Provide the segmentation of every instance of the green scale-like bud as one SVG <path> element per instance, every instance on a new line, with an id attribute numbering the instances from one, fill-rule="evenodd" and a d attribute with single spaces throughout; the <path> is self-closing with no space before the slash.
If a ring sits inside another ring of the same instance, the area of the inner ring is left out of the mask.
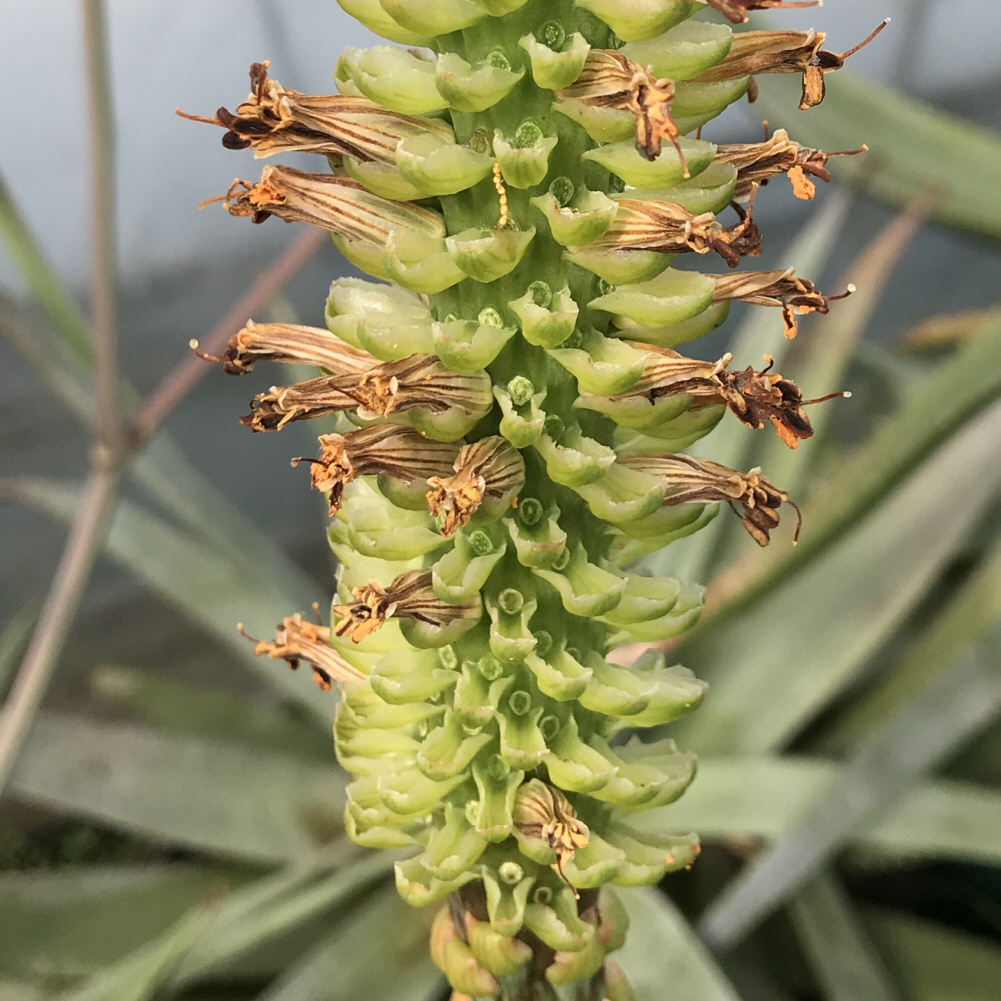
<path id="1" fill-rule="evenodd" d="M 250 97 L 235 110 L 216 114 L 227 146 L 266 156 L 287 149 L 320 153 L 331 169 L 315 173 L 269 166 L 258 183 L 236 182 L 223 200 L 228 212 L 260 222 L 272 215 L 323 227 L 352 262 L 386 284 L 342 277 L 331 285 L 325 328 L 248 323 L 219 360 L 235 374 L 260 361 L 313 363 L 317 377 L 261 393 L 243 422 L 257 432 L 278 430 L 291 420 L 327 418 L 310 479 L 330 504 L 329 542 L 341 566 L 330 628 L 291 617 L 258 653 L 312 664 L 319 684 L 342 689 L 334 725 L 337 758 L 349 774 L 346 830 L 361 846 L 414 849 L 397 867 L 398 891 L 414 906 L 452 899 L 435 920 L 431 953 L 460 996 L 548 998 L 568 983 L 579 1000 L 629 997 L 622 971 L 605 957 L 623 943 L 626 917 L 610 886 L 647 886 L 692 863 L 699 849 L 694 834 L 652 835 L 629 815 L 671 804 L 695 777 L 695 758 L 662 735 L 662 727 L 698 706 L 706 687 L 684 667 L 668 665 L 657 645 L 691 627 L 700 614 L 703 590 L 694 584 L 632 572 L 631 562 L 703 527 L 726 502 L 758 544 L 767 545 L 787 496 L 763 476 L 681 453 L 726 417 L 758 429 L 770 424 L 791 448 L 812 433 L 799 389 L 776 372 L 684 357 L 675 348 L 720 326 L 734 300 L 779 308 L 788 337 L 796 334 L 796 314 L 828 310 L 829 300 L 791 270 L 707 275 L 670 267 L 680 253 L 717 254 L 732 268 L 762 242 L 751 216 L 756 185 L 786 173 L 798 197 L 814 197 L 813 177 L 827 180 L 825 153 L 800 147 L 781 131 L 760 143 L 720 146 L 690 134 L 747 91 L 756 72 L 801 72 L 812 95 L 837 61 L 817 33 L 733 32 L 728 25 L 689 18 L 707 5 L 690 0 L 339 0 L 344 9 L 394 44 L 344 52 L 335 71 L 339 94 L 316 96 L 286 90 L 255 63 Z M 709 0 L 733 21 L 764 3 Z M 647 647 L 631 667 L 619 665 L 612 652 L 629 643 Z"/>

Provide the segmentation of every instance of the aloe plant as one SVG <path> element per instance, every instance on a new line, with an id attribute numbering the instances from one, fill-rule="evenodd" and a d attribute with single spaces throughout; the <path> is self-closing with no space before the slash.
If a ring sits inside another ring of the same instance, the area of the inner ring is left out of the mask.
<path id="1" fill-rule="evenodd" d="M 773 430 L 790 449 L 813 432 L 799 387 L 771 369 L 689 358 L 674 349 L 722 325 L 734 300 L 779 308 L 788 338 L 801 312 L 827 312 L 830 300 L 791 270 L 714 275 L 670 268 L 678 254 L 717 254 L 733 269 L 762 243 L 752 212 L 757 186 L 786 173 L 798 198 L 812 198 L 829 154 L 799 146 L 782 130 L 756 144 L 718 145 L 699 138 L 702 128 L 770 71 L 803 75 L 802 108 L 820 103 L 826 74 L 844 64 L 817 32 L 733 32 L 729 25 L 691 18 L 707 5 L 685 0 L 343 0 L 343 8 L 396 45 L 346 51 L 336 66 L 337 95 L 305 95 L 282 87 L 255 63 L 247 101 L 208 120 L 225 128 L 224 145 L 265 157 L 286 151 L 309 151 L 329 161 L 322 173 L 267 165 L 259 182 L 237 181 L 220 200 L 232 215 L 302 221 L 327 229 L 346 258 L 384 284 L 343 277 L 332 282 L 323 329 L 284 323 L 248 323 L 219 360 L 230 373 L 245 374 L 259 361 L 308 363 L 322 374 L 257 395 L 242 422 L 256 432 L 279 431 L 291 421 L 333 417 L 307 465 L 330 510 L 329 542 L 341 566 L 329 627 L 293 613 L 256 652 L 310 666 L 320 687 L 341 689 L 334 726 L 337 757 L 351 777 L 344 823 L 362 847 L 412 849 L 395 867 L 398 891 L 411 905 L 439 904 L 430 950 L 460 998 L 619 1000 L 631 996 L 622 971 L 606 957 L 625 941 L 625 912 L 610 888 L 649 885 L 696 859 L 698 838 L 634 826 L 631 815 L 675 801 L 695 776 L 695 758 L 666 738 L 643 737 L 698 706 L 706 686 L 654 646 L 694 625 L 703 601 L 699 585 L 630 571 L 632 563 L 705 526 L 727 503 L 759 545 L 767 545 L 788 497 L 758 469 L 743 472 L 686 452 L 724 419 Z M 805 4 L 710 1 L 735 22 L 749 9 Z M 608 659 L 614 649 L 637 641 L 651 648 L 629 668 Z"/>

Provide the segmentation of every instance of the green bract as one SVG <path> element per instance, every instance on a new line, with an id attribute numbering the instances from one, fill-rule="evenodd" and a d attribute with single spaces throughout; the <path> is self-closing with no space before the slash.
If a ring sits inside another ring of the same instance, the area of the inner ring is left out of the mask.
<path id="1" fill-rule="evenodd" d="M 655 645 L 693 626 L 702 608 L 701 586 L 636 571 L 634 561 L 704 526 L 725 503 L 737 510 L 755 541 L 766 545 L 786 496 L 756 470 L 744 473 L 680 452 L 708 434 L 723 418 L 775 429 L 791 447 L 811 432 L 797 387 L 770 370 L 688 358 L 673 350 L 722 324 L 734 299 L 798 311 L 827 310 L 827 300 L 791 271 L 708 274 L 670 267 L 681 253 L 718 253 L 731 265 L 757 252 L 760 234 L 743 209 L 757 182 L 801 166 L 796 144 L 720 147 L 688 134 L 745 93 L 749 78 L 717 72 L 734 42 L 730 26 L 688 19 L 705 4 L 687 0 L 339 0 L 344 9 L 396 45 L 347 50 L 336 66 L 340 105 L 297 122 L 291 103 L 278 105 L 313 149 L 323 136 L 333 175 L 287 170 L 232 189 L 224 203 L 232 214 L 306 221 L 329 230 L 345 257 L 380 282 L 338 277 L 329 289 L 325 330 L 281 324 L 248 325 L 232 342 L 224 363 L 238 373 L 266 360 L 312 363 L 320 376 L 258 395 L 244 424 L 265 432 L 312 416 L 326 421 L 310 474 L 331 505 L 329 541 L 340 566 L 330 628 L 291 618 L 260 652 L 315 664 L 318 679 L 343 689 L 334 727 L 338 760 L 351 775 L 345 821 L 350 836 L 366 847 L 411 848 L 396 870 L 400 894 L 417 907 L 453 898 L 433 924 L 431 953 L 459 995 L 530 1001 L 624 997 L 618 973 L 605 991 L 605 956 L 624 941 L 624 911 L 606 887 L 649 885 L 692 862 L 699 848 L 691 834 L 634 830 L 629 814 L 671 804 L 694 778 L 696 762 L 658 729 L 698 706 L 706 687 L 682 666 L 668 666 Z M 281 118 L 241 104 L 252 146 Z M 644 643 L 649 649 L 631 668 L 613 650 Z M 737 216 L 717 221 L 736 197 Z M 354 110 L 342 124 L 335 107 Z"/>

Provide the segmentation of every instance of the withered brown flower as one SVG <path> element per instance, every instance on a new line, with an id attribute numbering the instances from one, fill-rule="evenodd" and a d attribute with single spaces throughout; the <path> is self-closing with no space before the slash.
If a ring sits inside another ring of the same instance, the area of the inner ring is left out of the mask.
<path id="1" fill-rule="evenodd" d="M 520 453 L 505 438 L 493 436 L 463 447 L 455 460 L 452 476 L 431 476 L 428 481 L 431 488 L 427 495 L 430 512 L 435 517 L 444 517 L 441 535 L 448 537 L 467 524 L 486 498 L 508 504 L 525 482 L 525 465 Z"/>
<path id="2" fill-rule="evenodd" d="M 347 95 L 309 95 L 285 88 L 268 76 L 269 61 L 251 64 L 250 72 L 251 94 L 232 112 L 221 106 L 213 118 L 184 113 L 175 108 L 175 113 L 187 119 L 225 127 L 222 144 L 232 151 L 253 148 L 255 157 L 261 158 L 285 151 L 308 152 L 337 157 L 347 156 L 355 160 L 395 163 L 395 150 L 400 139 L 412 136 L 437 135 L 445 142 L 453 141 L 452 131 L 446 123 L 433 119 L 393 112 L 364 97 Z"/>
<path id="3" fill-rule="evenodd" d="M 713 7 L 734 23 L 741 23 L 747 20 L 747 11 L 752 10 L 783 8 L 805 8 L 821 6 L 823 0 L 705 0 L 709 5 Z"/>
<path id="4" fill-rule="evenodd" d="M 757 305 L 781 307 L 786 338 L 795 338 L 798 329 L 796 315 L 817 312 L 825 314 L 829 313 L 829 303 L 846 297 L 855 291 L 855 285 L 849 285 L 845 293 L 833 296 L 825 296 L 817 291 L 811 281 L 796 277 L 792 267 L 782 271 L 745 272 L 729 275 L 715 276 L 716 287 L 713 297 L 714 301 L 737 300 Z"/>
<path id="5" fill-rule="evenodd" d="M 778 510 L 786 501 L 795 509 L 799 518 L 793 544 L 798 540 L 801 523 L 799 508 L 788 499 L 788 494 L 774 487 L 758 467 L 746 472 L 739 472 L 712 460 L 679 454 L 631 454 L 618 457 L 620 463 L 631 468 L 663 477 L 669 484 L 663 503 L 665 507 L 695 502 L 725 502 L 736 512 L 735 503 L 742 507 L 742 524 L 758 545 L 764 547 L 770 543 L 770 532 L 780 524 Z"/>
<path id="6" fill-rule="evenodd" d="M 240 375 L 249 373 L 257 361 L 266 361 L 315 365 L 336 374 L 363 373 L 379 365 L 379 360 L 367 352 L 349 345 L 326 329 L 286 323 L 255 323 L 249 320 L 247 325 L 230 338 L 225 354 L 221 356 L 212 356 L 200 352 L 198 342 L 194 340 L 189 343 L 197 355 L 205 360 L 222 363 L 226 373 Z"/>
<path id="7" fill-rule="evenodd" d="M 687 358 L 672 350 L 635 342 L 634 346 L 652 355 L 641 378 L 627 393 L 609 397 L 612 401 L 643 397 L 652 403 L 664 396 L 689 395 L 695 397 L 694 406 L 726 405 L 748 428 L 760 429 L 770 421 L 783 442 L 793 449 L 798 448 L 798 441 L 812 436 L 813 429 L 802 407 L 851 394 L 839 392 L 818 399 L 804 401 L 800 390 L 794 383 L 771 371 L 773 362 L 769 356 L 764 356 L 769 365 L 757 372 L 751 366 L 735 374 L 727 370 L 733 356 L 728 353 L 715 362 Z"/>
<path id="8" fill-rule="evenodd" d="M 284 166 L 265 166 L 260 182 L 253 183 L 236 178 L 226 194 L 203 201 L 200 207 L 220 201 L 232 216 L 249 217 L 256 225 L 275 215 L 287 222 L 304 222 L 348 238 L 384 246 L 391 235 L 398 232 L 417 232 L 444 239 L 445 227 L 440 213 L 409 203 L 390 200 L 374 194 L 355 181 L 342 175 L 310 173 Z"/>
<path id="9" fill-rule="evenodd" d="M 700 82 L 710 82 L 765 73 L 802 73 L 803 84 L 800 109 L 806 110 L 821 103 L 825 95 L 825 74 L 842 68 L 846 59 L 871 42 L 890 23 L 887 18 L 861 43 L 842 53 L 835 53 L 822 48 L 826 40 L 826 34 L 812 29 L 806 32 L 788 31 L 752 31 L 735 34 L 730 52 L 726 58 L 698 78 Z M 749 88 L 750 99 L 754 99 L 755 91 Z"/>
<path id="10" fill-rule="evenodd" d="M 559 100 L 576 100 L 593 107 L 628 110 L 636 116 L 636 149 L 648 160 L 655 160 L 660 154 L 663 140 L 669 140 L 678 152 L 686 178 L 690 176 L 678 139 L 679 131 L 670 111 L 675 95 L 675 83 L 669 79 L 657 79 L 649 70 L 629 59 L 622 51 L 592 49 L 588 54 L 583 70 L 571 87 L 555 92 Z"/>
<path id="11" fill-rule="evenodd" d="M 739 222 L 729 227 L 723 227 L 712 213 L 693 214 L 677 203 L 626 198 L 617 198 L 618 211 L 609 229 L 591 246 L 597 248 L 648 250 L 657 252 L 676 254 L 688 251 L 705 254 L 715 250 L 731 268 L 739 264 L 740 256 L 759 256 L 762 237 L 752 217 L 754 195 L 753 190 L 746 210 L 735 201 L 732 206 L 739 216 Z"/>
<path id="12" fill-rule="evenodd" d="M 314 679 L 322 690 L 329 691 L 333 682 L 343 683 L 356 680 L 364 680 L 365 675 L 342 658 L 330 645 L 331 637 L 329 627 L 303 620 L 301 613 L 296 613 L 292 616 L 285 618 L 277 629 L 275 642 L 253 640 L 255 655 L 267 654 L 271 659 L 284 659 L 292 669 L 297 669 L 302 659 L 311 665 Z M 242 623 L 238 628 L 243 633 Z"/>
<path id="13" fill-rule="evenodd" d="M 276 387 L 254 398 L 250 414 L 240 418 L 240 422 L 256 431 L 279 430 L 291 421 L 324 416 L 345 410 L 357 409 L 363 420 L 371 419 L 422 408 L 435 415 L 454 408 L 472 416 L 484 417 L 492 405 L 490 377 L 483 371 L 466 374 L 453 373 L 436 356 L 417 354 L 400 360 L 384 363 L 362 374 L 326 376 L 289 386 Z"/>
<path id="14" fill-rule="evenodd" d="M 556 852 L 557 860 L 554 867 L 561 877 L 573 891 L 575 897 L 580 897 L 563 872 L 563 865 L 572 860 L 577 850 L 587 847 L 590 841 L 590 830 L 578 817 L 573 807 L 560 790 L 538 779 L 532 778 L 518 788 L 512 812 L 515 826 L 522 835 L 531 838 L 541 840 Z"/>
<path id="15" fill-rule="evenodd" d="M 459 444 L 432 441 L 406 425 L 377 424 L 345 434 L 319 435 L 321 450 L 318 459 L 296 458 L 292 460 L 293 467 L 302 462 L 309 462 L 313 488 L 328 494 L 330 516 L 334 517 L 339 511 L 345 486 L 360 475 L 387 475 L 406 482 L 421 481 L 448 473 L 460 452 Z"/>
<path id="16" fill-rule="evenodd" d="M 401 574 L 385 587 L 375 580 L 370 580 L 368 584 L 352 589 L 353 602 L 333 606 L 333 614 L 339 618 L 333 633 L 339 637 L 348 636 L 354 644 L 361 642 L 365 637 L 379 629 L 392 617 L 412 619 L 435 626 L 441 626 L 460 618 L 477 618 L 482 613 L 479 597 L 463 603 L 449 604 L 438 599 L 432 588 L 432 572 L 428 570 L 412 570 Z"/>
<path id="17" fill-rule="evenodd" d="M 810 201 L 815 196 L 815 185 L 807 175 L 829 182 L 831 176 L 825 165 L 831 156 L 849 156 L 868 151 L 866 144 L 855 150 L 827 152 L 804 147 L 789 138 L 784 129 L 780 129 L 760 143 L 719 145 L 714 159 L 719 162 L 731 163 L 737 170 L 738 174 L 734 198 L 742 199 L 748 196 L 756 184 L 767 184 L 770 179 L 781 174 L 787 174 L 797 198 Z"/>

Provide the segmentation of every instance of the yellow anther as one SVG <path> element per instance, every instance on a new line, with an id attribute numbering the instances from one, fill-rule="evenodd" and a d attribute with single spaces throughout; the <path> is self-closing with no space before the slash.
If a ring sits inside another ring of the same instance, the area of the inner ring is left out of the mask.
<path id="1" fill-rule="evenodd" d="M 508 199 L 502 177 L 501 166 L 499 162 L 495 162 L 493 166 L 493 182 L 499 198 L 500 213 L 497 225 L 497 229 L 506 229 L 509 223 L 509 214 Z"/>

